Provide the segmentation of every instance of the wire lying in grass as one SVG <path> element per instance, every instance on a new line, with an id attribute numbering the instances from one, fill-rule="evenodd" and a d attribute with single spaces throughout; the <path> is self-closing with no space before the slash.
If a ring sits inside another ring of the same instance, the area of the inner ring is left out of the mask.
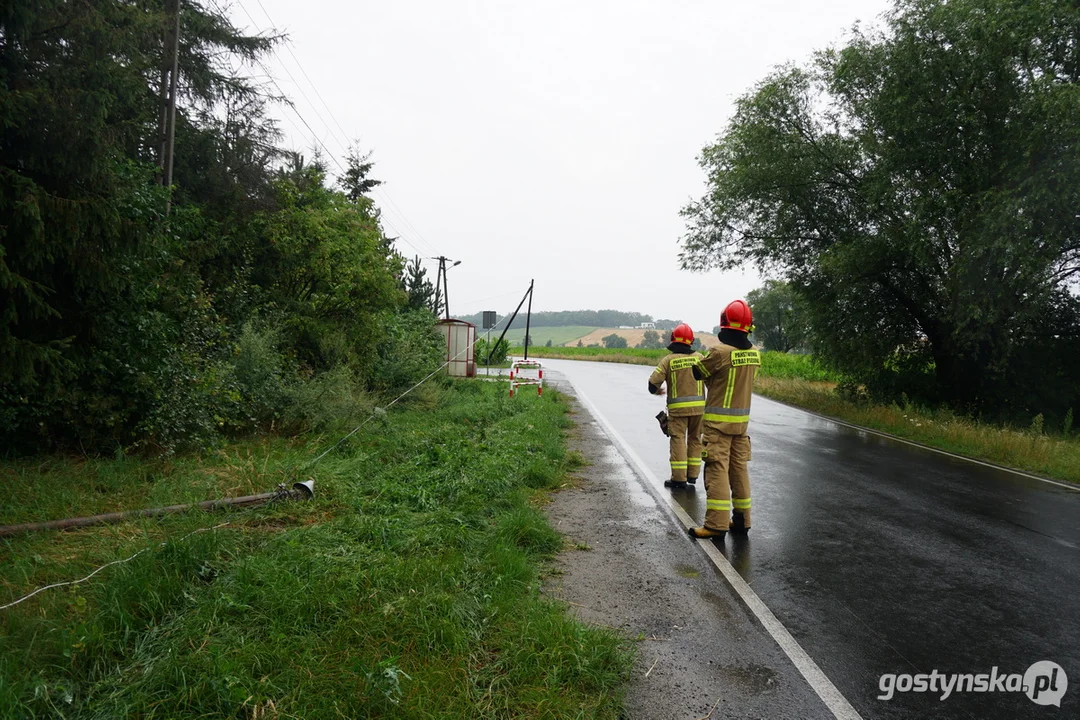
<path id="1" fill-rule="evenodd" d="M 18 604 L 46 590 L 78 584 L 87 581 L 101 571 L 111 566 L 129 562 L 140 555 L 152 549 L 166 545 L 168 541 L 163 541 L 157 545 L 144 548 L 126 558 L 109 562 L 99 567 L 85 577 L 75 580 L 46 585 L 6 605 L 0 606 L 0 610 L 5 610 Z M 194 534 L 222 528 L 228 525 L 233 521 L 228 521 L 215 526 L 197 529 L 174 541 L 179 543 Z"/>
<path id="2" fill-rule="evenodd" d="M 320 460 L 365 426 L 369 422 L 376 417 L 385 416 L 387 409 L 392 406 L 443 369 L 456 357 L 449 360 L 387 404 L 385 408 L 375 408 L 371 415 L 350 432 L 303 467 L 305 470 L 315 465 Z M 153 548 L 153 546 L 143 549 L 124 559 L 112 561 L 101 566 L 83 578 L 75 580 L 56 583 L 41 587 L 26 595 L 6 605 L 0 606 L 0 610 L 5 610 L 18 604 L 46 590 L 78 584 L 87 581 L 99 572 L 113 565 L 126 563 Z M 180 542 L 193 534 L 227 526 L 230 522 L 207 528 L 200 528 L 180 538 Z M 459 356 L 469 348 L 465 348 L 457 354 Z M 158 547 L 163 546 L 167 542 L 161 542 Z"/>

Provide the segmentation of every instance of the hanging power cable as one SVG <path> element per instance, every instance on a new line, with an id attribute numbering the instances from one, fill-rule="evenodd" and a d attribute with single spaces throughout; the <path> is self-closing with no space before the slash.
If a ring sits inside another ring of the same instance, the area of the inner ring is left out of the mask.
<path id="1" fill-rule="evenodd" d="M 286 42 L 285 47 L 299 70 L 337 128 L 341 133 L 340 137 L 327 122 L 284 63 L 280 63 L 282 68 L 296 87 L 304 99 L 341 150 L 347 153 L 349 149 L 349 137 L 290 46 Z M 384 201 L 383 208 L 389 213 L 394 213 L 419 243 L 427 247 L 428 251 L 422 251 L 412 242 L 406 238 L 407 233 L 402 233 L 384 214 L 383 219 L 404 242 L 421 254 L 437 252 L 394 202 L 387 191 L 376 186 L 372 191 Z M 314 136 L 314 132 L 295 107 L 290 107 L 304 123 L 322 149 L 329 155 L 342 173 L 346 172 L 342 165 L 321 140 Z M 275 28 L 275 23 L 260 0 L 256 0 L 271 26 Z M 258 24 L 242 3 L 238 3 L 253 25 L 258 31 Z M 269 70 L 260 61 L 260 65 L 269 76 Z M 284 96 L 284 91 L 274 82 L 280 93 Z"/>
<path id="2" fill-rule="evenodd" d="M 386 410 L 445 368 L 452 362 L 468 351 L 470 347 L 466 346 L 456 355 L 446 361 L 439 367 L 394 399 L 384 407 L 375 409 L 370 416 L 314 459 L 303 466 L 298 470 L 301 472 L 310 468 L 356 433 L 376 417 L 385 416 Z"/>

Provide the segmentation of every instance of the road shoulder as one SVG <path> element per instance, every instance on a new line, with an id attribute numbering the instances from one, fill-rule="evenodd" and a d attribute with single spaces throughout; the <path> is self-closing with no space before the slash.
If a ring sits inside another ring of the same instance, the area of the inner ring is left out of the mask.
<path id="1" fill-rule="evenodd" d="M 571 388 L 559 384 L 573 409 L 576 425 L 568 444 L 588 460 L 574 485 L 554 495 L 546 510 L 553 526 L 567 538 L 566 549 L 558 557 L 544 587 L 546 594 L 567 603 L 571 612 L 587 623 L 612 627 L 638 643 L 638 656 L 627 693 L 625 717 L 629 720 L 661 718 L 828 718 L 830 714 L 777 646 L 695 545 L 683 535 L 674 519 L 647 490 L 586 408 L 574 398 Z"/>

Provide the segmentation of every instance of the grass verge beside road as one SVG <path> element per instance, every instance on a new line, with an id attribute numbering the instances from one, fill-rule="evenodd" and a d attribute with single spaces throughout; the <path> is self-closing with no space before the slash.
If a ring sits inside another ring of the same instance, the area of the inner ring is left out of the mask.
<path id="1" fill-rule="evenodd" d="M 1041 428 L 1017 429 L 980 423 L 957 415 L 946 409 L 933 410 L 912 405 L 877 405 L 848 401 L 837 394 L 833 383 L 787 378 L 768 377 L 763 374 L 756 384 L 755 391 L 767 397 L 848 422 L 960 455 L 1057 479 L 1080 483 L 1080 439 L 1050 434 Z"/>
<path id="2" fill-rule="evenodd" d="M 529 346 L 530 357 L 542 358 L 583 360 L 629 364 L 655 365 L 670 352 L 666 349 L 647 349 L 635 348 L 617 349 L 595 348 L 550 348 Z M 761 375 L 784 378 L 796 378 L 815 381 L 835 381 L 835 377 L 825 369 L 820 367 L 810 356 L 765 351 L 762 355 L 762 364 Z M 517 357 L 522 355 L 523 347 L 511 348 L 511 355 Z"/>
<path id="3" fill-rule="evenodd" d="M 496 383 L 462 382 L 422 387 L 383 419 L 373 422 L 317 465 L 315 500 L 214 516 L 198 513 L 0 540 L 0 605 L 47 583 L 82 577 L 98 566 L 145 549 L 134 561 L 107 568 L 86 583 L 47 591 L 0 613 L 0 717 L 488 718 L 509 717 L 617 717 L 633 650 L 614 632 L 582 625 L 538 592 L 540 567 L 563 543 L 535 506 L 542 492 L 559 486 L 574 458 L 566 456 L 562 434 L 571 422 L 556 392 L 510 399 Z M 26 487 L 3 502 L 3 523 L 19 522 L 268 490 L 333 439 L 310 445 L 283 441 L 243 444 L 203 457 L 144 463 L 130 459 L 79 462 L 53 459 L 2 463 L 5 487 Z"/>
<path id="4" fill-rule="evenodd" d="M 1053 478 L 1080 483 L 1080 440 L 1075 434 L 1055 433 L 1036 424 L 1029 428 L 1010 428 L 976 422 L 945 409 L 930 409 L 912 405 L 876 405 L 848 400 L 835 393 L 837 379 L 807 356 L 764 351 L 755 393 L 824 415 L 964 456 Z M 653 365 L 666 354 L 666 350 L 581 348 L 530 348 L 530 356 Z M 512 350 L 520 355 L 521 348 Z"/>
<path id="5" fill-rule="evenodd" d="M 648 349 L 628 348 L 622 349 L 562 347 L 547 347 L 530 345 L 529 350 L 530 357 L 541 358 L 583 360 L 632 364 L 654 365 L 669 352 L 664 349 Z M 510 348 L 510 354 L 515 357 L 521 357 L 523 353 L 523 347 L 519 346 Z"/>

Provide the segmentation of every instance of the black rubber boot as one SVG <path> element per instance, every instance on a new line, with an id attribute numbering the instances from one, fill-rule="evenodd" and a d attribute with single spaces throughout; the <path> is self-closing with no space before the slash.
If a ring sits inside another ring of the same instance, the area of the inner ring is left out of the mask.
<path id="1" fill-rule="evenodd" d="M 691 485 L 696 485 L 698 477 L 694 477 L 692 478 L 688 477 L 687 479 L 687 483 Z"/>
<path id="2" fill-rule="evenodd" d="M 744 514 L 737 512 L 733 512 L 731 523 L 729 529 L 733 534 L 747 535 L 750 529 L 745 524 Z"/>
<path id="3" fill-rule="evenodd" d="M 669 488 L 673 490 L 686 490 L 688 487 L 688 483 L 685 481 L 677 481 L 669 479 L 664 482 L 664 486 Z"/>

